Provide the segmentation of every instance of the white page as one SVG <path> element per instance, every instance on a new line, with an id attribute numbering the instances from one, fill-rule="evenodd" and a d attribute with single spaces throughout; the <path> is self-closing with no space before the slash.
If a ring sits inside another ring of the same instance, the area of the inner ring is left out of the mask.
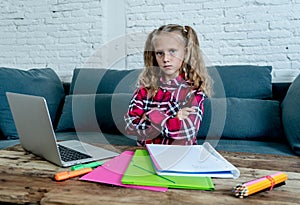
<path id="1" fill-rule="evenodd" d="M 192 145 L 188 146 L 176 145 L 161 145 L 151 144 L 147 145 L 147 148 L 153 161 L 158 174 L 173 175 L 183 175 L 190 174 L 199 176 L 203 176 L 214 175 L 214 177 L 230 177 L 237 178 L 239 175 L 239 170 L 230 163 L 217 152 L 210 144 L 206 142 L 202 145 Z M 225 173 L 218 173 L 223 172 Z"/>

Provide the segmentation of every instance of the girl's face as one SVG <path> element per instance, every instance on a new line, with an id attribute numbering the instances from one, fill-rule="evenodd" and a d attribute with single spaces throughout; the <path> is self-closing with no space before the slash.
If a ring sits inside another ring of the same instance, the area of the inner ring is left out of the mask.
<path id="1" fill-rule="evenodd" d="M 163 72 L 165 81 L 167 81 L 176 78 L 179 74 L 180 69 L 184 60 L 185 52 L 185 46 L 184 41 L 182 36 L 176 32 L 172 32 L 168 33 L 162 33 L 155 37 L 153 44 L 157 63 L 162 72 Z"/>

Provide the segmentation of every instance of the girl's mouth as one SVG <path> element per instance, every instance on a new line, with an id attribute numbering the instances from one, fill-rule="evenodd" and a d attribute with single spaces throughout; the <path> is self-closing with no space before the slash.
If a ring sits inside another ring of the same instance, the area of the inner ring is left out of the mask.
<path id="1" fill-rule="evenodd" d="M 162 67 L 169 69 L 173 67 L 170 65 L 166 65 Z"/>

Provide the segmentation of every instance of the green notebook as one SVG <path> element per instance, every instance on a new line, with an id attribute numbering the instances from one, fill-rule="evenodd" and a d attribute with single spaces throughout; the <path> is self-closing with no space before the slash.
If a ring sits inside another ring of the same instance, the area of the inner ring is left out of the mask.
<path id="1" fill-rule="evenodd" d="M 153 167 L 152 162 L 147 150 L 136 150 L 132 159 L 128 166 L 128 167 L 121 180 L 123 184 L 128 184 L 148 186 L 155 186 L 173 188 L 191 189 L 206 190 L 214 190 L 214 185 L 212 181 L 211 177 L 206 177 L 184 176 L 167 176 L 157 175 Z"/>

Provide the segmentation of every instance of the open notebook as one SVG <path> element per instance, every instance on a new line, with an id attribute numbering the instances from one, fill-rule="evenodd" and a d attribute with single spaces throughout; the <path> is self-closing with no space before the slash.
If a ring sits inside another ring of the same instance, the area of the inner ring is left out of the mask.
<path id="1" fill-rule="evenodd" d="M 207 142 L 202 145 L 192 145 L 188 146 L 174 145 L 166 145 L 148 144 L 146 145 L 154 166 L 156 173 L 160 175 L 183 176 L 205 176 L 223 178 L 238 178 L 240 174 L 239 170 L 233 165 L 229 162 L 221 155 Z"/>

